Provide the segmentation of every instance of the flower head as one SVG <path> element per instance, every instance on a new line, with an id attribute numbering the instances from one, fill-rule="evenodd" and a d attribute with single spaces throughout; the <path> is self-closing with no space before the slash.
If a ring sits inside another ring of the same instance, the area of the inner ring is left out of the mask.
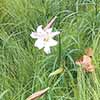
<path id="1" fill-rule="evenodd" d="M 37 28 L 37 32 L 32 32 L 30 36 L 35 39 L 37 39 L 35 43 L 35 47 L 39 48 L 40 49 L 44 48 L 44 52 L 47 54 L 49 54 L 51 52 L 50 47 L 57 45 L 57 41 L 53 39 L 56 35 L 60 34 L 60 32 L 52 32 L 52 28 L 50 28 L 50 22 L 43 30 L 42 25 L 38 26 Z M 49 28 L 48 26 L 49 24 Z M 54 19 L 53 18 L 53 20 L 54 20 Z M 51 22 L 51 24 L 52 24 L 52 23 Z"/>
<path id="2" fill-rule="evenodd" d="M 93 66 L 91 57 L 87 56 L 88 55 L 83 55 L 80 59 L 76 61 L 77 66 L 78 65 L 82 65 L 82 69 L 87 72 L 91 72 L 95 71 L 94 64 Z"/>

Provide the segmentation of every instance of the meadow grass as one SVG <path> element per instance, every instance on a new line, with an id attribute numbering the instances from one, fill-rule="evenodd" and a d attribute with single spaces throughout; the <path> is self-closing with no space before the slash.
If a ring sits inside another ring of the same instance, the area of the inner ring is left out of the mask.
<path id="1" fill-rule="evenodd" d="M 49 86 L 50 90 L 42 97 L 38 100 L 100 100 L 100 43 L 100 0 L 0 0 L 0 100 L 25 100 L 28 96 L 37 91 Z M 58 53 L 59 46 L 53 47 L 51 55 L 46 55 L 43 50 L 39 50 L 34 47 L 34 40 L 30 36 L 31 32 L 36 30 L 37 26 L 42 24 L 45 26 L 48 22 L 53 16 L 59 16 L 55 22 L 54 26 L 54 30 L 58 30 L 62 32 L 60 36 L 61 40 L 61 65 L 60 67 L 58 62 L 59 56 L 58 57 L 59 51 Z M 75 64 L 76 59 L 77 59 L 84 53 L 84 49 L 88 47 L 94 48 L 93 49 L 94 54 L 93 58 L 93 62 L 95 66 L 96 71 L 92 73 L 87 73 L 83 72 L 81 68 Z M 56 76 L 48 77 L 50 73 L 58 68 L 64 66 L 64 73 Z"/>

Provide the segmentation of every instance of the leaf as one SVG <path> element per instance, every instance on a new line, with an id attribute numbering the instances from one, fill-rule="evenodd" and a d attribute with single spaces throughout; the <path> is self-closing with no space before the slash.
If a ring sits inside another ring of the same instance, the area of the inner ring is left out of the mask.
<path id="1" fill-rule="evenodd" d="M 26 100 L 35 100 L 45 94 L 49 89 L 49 86 L 48 88 L 41 90 L 37 92 L 36 92 L 27 98 Z"/>
<path id="2" fill-rule="evenodd" d="M 9 91 L 7 90 L 4 91 L 4 92 L 0 94 L 0 99 L 2 99 L 4 95 Z"/>
<path id="3" fill-rule="evenodd" d="M 51 76 L 59 74 L 64 72 L 64 68 L 62 67 L 61 67 L 55 71 L 51 73 L 50 73 L 49 77 L 51 77 Z"/>

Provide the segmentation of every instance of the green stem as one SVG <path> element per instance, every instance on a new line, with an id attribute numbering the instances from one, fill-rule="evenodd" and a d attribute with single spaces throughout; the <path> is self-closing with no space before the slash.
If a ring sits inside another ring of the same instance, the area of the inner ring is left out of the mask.
<path id="1" fill-rule="evenodd" d="M 96 18 L 95 25 L 97 25 L 97 17 L 98 11 L 97 4 L 97 0 L 95 2 L 95 16 Z"/>
<path id="2" fill-rule="evenodd" d="M 58 62 L 59 68 L 61 64 L 61 38 L 60 34 L 58 38 L 59 42 L 59 51 Z"/>
<path id="3" fill-rule="evenodd" d="M 79 0 L 77 0 L 76 3 L 76 12 L 78 13 L 79 8 L 78 4 Z"/>
<path id="4" fill-rule="evenodd" d="M 96 0 L 95 5 L 95 12 L 97 18 L 98 9 L 97 6 L 97 0 Z"/>

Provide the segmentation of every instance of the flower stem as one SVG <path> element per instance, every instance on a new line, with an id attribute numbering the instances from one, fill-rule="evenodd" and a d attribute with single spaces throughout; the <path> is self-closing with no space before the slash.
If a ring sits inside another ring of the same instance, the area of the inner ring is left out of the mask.
<path id="1" fill-rule="evenodd" d="M 61 38 L 60 33 L 58 37 L 59 45 L 59 51 L 58 60 L 58 64 L 60 68 L 61 62 Z"/>
<path id="2" fill-rule="evenodd" d="M 98 9 L 97 6 L 97 0 L 96 0 L 95 5 L 95 12 L 97 18 Z"/>
<path id="3" fill-rule="evenodd" d="M 97 17 L 98 11 L 97 2 L 98 4 L 97 0 L 95 2 L 94 8 L 95 6 L 95 26 L 97 26 Z"/>

